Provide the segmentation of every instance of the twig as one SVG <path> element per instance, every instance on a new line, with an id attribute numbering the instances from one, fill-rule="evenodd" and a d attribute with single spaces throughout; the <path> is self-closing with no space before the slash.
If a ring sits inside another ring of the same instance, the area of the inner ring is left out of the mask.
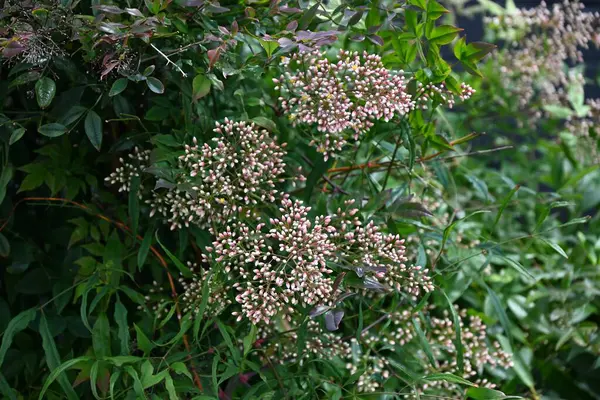
<path id="1" fill-rule="evenodd" d="M 167 55 L 166 55 L 153 44 L 151 42 L 151 47 L 157 51 L 162 57 L 166 59 L 167 63 L 168 64 L 172 64 L 183 76 L 185 79 L 187 76 L 187 75 L 178 65 L 171 61 Z"/>

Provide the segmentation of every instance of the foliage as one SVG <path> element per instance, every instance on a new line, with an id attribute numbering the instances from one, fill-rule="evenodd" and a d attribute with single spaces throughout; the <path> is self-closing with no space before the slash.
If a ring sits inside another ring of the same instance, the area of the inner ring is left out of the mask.
<path id="1" fill-rule="evenodd" d="M 537 11 L 520 11 L 509 2 L 505 8 L 481 0 L 482 9 L 497 14 L 489 21 L 488 42 L 471 42 L 452 21 L 453 3 L 443 5 L 434 0 L 293 2 L 175 0 L 6 2 L 0 14 L 0 137 L 2 145 L 0 184 L 0 244 L 2 295 L 0 299 L 0 393 L 7 398 L 190 398 L 194 399 L 423 398 L 595 398 L 600 390 L 592 375 L 600 364 L 597 326 L 598 290 L 598 169 L 597 102 L 585 102 L 581 78 L 559 71 L 584 44 L 597 39 L 598 16 L 584 14 L 576 7 L 555 10 L 581 22 L 574 49 L 564 48 L 550 69 L 516 70 L 514 53 L 531 35 L 554 44 L 569 28 L 521 27 L 519 18 L 535 18 Z"/>

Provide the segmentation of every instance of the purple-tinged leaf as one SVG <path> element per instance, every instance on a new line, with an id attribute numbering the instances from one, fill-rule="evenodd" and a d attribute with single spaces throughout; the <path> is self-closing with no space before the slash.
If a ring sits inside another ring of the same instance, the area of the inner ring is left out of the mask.
<path id="1" fill-rule="evenodd" d="M 133 16 L 140 17 L 144 17 L 144 16 L 141 11 L 135 8 L 125 8 L 125 11 L 129 14 Z"/>
<path id="2" fill-rule="evenodd" d="M 325 317 L 326 329 L 330 331 L 336 331 L 339 327 L 344 315 L 344 311 L 340 310 L 339 311 L 333 310 L 329 310 L 325 315 Z"/>
<path id="3" fill-rule="evenodd" d="M 92 8 L 105 13 L 114 14 L 121 14 L 125 11 L 114 5 L 93 5 Z"/>
<path id="4" fill-rule="evenodd" d="M 384 46 L 384 41 L 380 36 L 376 35 L 368 35 L 367 38 L 373 43 L 380 46 Z"/>
<path id="5" fill-rule="evenodd" d="M 355 295 L 356 295 L 356 293 L 350 292 L 345 292 L 337 298 L 335 303 L 337 304 L 344 301 L 346 299 Z"/>
<path id="6" fill-rule="evenodd" d="M 354 34 L 349 37 L 350 40 L 360 42 L 364 41 L 365 37 L 365 35 L 363 34 Z"/>
<path id="7" fill-rule="evenodd" d="M 369 277 L 365 277 L 363 281 L 363 283 L 362 287 L 366 289 L 372 290 L 380 292 L 384 292 L 386 291 L 386 287 L 378 281 L 376 279 Z"/>
<path id="8" fill-rule="evenodd" d="M 330 310 L 330 307 L 321 305 L 316 307 L 312 310 L 311 310 L 309 314 L 310 318 L 314 318 L 327 312 Z"/>
<path id="9" fill-rule="evenodd" d="M 202 0 L 189 0 L 182 2 L 182 5 L 188 7 L 199 7 L 203 6 L 205 2 Z"/>
<path id="10" fill-rule="evenodd" d="M 286 26 L 286 30 L 290 31 L 291 32 L 295 32 L 298 27 L 298 22 L 297 20 L 293 20 Z"/>
<path id="11" fill-rule="evenodd" d="M 21 53 L 25 50 L 25 48 L 21 43 L 14 41 L 15 42 L 11 42 L 3 49 L 2 54 L 2 56 L 8 58 L 13 57 Z"/>
<path id="12" fill-rule="evenodd" d="M 280 7 L 279 9 L 282 13 L 291 14 L 302 12 L 302 10 L 298 8 L 292 7 L 287 7 L 283 6 L 285 7 Z"/>

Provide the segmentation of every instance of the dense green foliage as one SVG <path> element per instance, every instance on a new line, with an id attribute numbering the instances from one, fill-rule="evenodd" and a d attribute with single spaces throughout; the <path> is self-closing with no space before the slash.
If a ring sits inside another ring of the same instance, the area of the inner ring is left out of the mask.
<path id="1" fill-rule="evenodd" d="M 600 40 L 600 17 L 569 6 L 529 11 L 481 0 L 477 9 L 464 9 L 462 1 L 223 1 L 187 0 L 6 1 L 0 13 L 0 165 L 0 395 L 8 399 L 166 399 L 313 399 L 472 398 L 594 399 L 600 396 L 600 339 L 597 328 L 600 303 L 600 171 L 600 102 L 584 98 L 584 64 L 577 49 Z M 486 19 L 486 42 L 470 42 L 454 21 L 459 12 Z"/>

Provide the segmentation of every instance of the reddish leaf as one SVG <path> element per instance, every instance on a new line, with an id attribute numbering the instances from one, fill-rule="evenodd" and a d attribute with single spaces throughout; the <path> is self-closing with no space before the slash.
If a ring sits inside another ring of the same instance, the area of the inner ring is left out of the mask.
<path id="1" fill-rule="evenodd" d="M 209 59 L 209 69 L 211 69 L 215 65 L 219 58 L 221 53 L 221 47 L 217 47 L 217 48 L 209 50 L 208 50 L 207 54 Z"/>

